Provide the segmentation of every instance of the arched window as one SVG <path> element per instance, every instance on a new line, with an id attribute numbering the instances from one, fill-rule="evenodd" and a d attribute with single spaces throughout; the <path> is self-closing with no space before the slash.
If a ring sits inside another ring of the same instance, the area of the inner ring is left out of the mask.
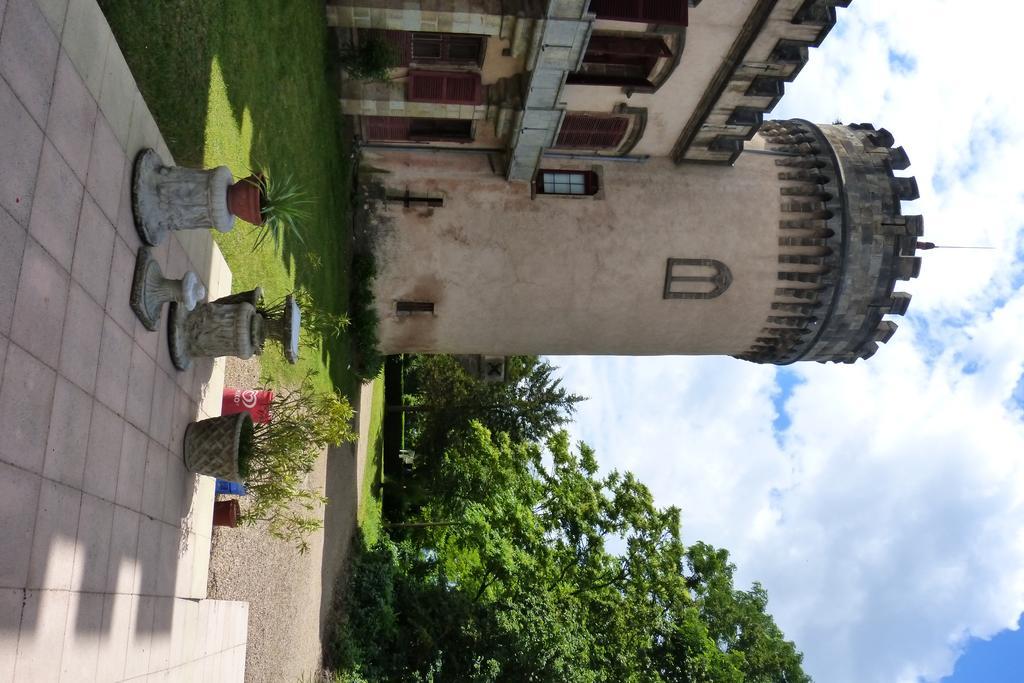
<path id="1" fill-rule="evenodd" d="M 629 127 L 630 117 L 609 115 L 593 114 L 567 113 L 564 118 L 558 134 L 555 146 L 560 148 L 583 149 L 615 149 L 620 145 Z"/>
<path id="2" fill-rule="evenodd" d="M 668 258 L 667 263 L 663 295 L 663 299 L 711 299 L 719 296 L 727 290 L 733 280 L 730 269 L 720 261 L 712 259 L 694 259 Z"/>
<path id="3" fill-rule="evenodd" d="M 580 69 L 568 76 L 567 83 L 574 84 L 651 87 L 650 77 L 660 59 L 671 57 L 672 53 L 662 36 L 651 34 L 640 34 L 633 36 L 601 34 L 595 34 L 590 39 Z"/>

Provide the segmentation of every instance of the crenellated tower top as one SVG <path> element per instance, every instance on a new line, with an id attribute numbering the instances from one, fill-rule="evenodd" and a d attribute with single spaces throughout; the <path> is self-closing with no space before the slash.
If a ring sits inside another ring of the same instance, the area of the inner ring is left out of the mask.
<path id="1" fill-rule="evenodd" d="M 914 254 L 924 226 L 921 216 L 904 216 L 900 202 L 919 198 L 915 178 L 895 176 L 894 171 L 907 169 L 910 161 L 902 147 L 894 147 L 891 133 L 868 124 L 818 126 L 802 120 L 766 122 L 760 132 L 767 150 L 780 155 L 775 161 L 781 186 L 781 217 L 779 229 L 779 281 L 764 332 L 741 358 L 757 362 L 787 364 L 799 360 L 850 362 L 869 357 L 895 332 L 896 324 L 883 316 L 905 314 L 911 295 L 894 291 L 897 282 L 918 276 L 922 259 Z"/>

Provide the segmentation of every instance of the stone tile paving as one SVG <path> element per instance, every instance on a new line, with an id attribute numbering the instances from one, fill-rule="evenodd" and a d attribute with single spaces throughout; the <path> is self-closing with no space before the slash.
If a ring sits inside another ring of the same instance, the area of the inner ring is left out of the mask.
<path id="1" fill-rule="evenodd" d="M 166 327 L 149 333 L 135 318 L 127 302 L 139 242 L 132 224 L 130 197 L 131 162 L 139 148 L 155 147 L 166 160 L 172 159 L 95 0 L 0 0 L 0 405 L 0 682 L 119 680 L 140 677 L 163 681 L 243 680 L 248 609 L 245 603 L 206 600 L 214 481 L 185 472 L 181 458 L 182 430 L 191 419 L 219 414 L 223 363 L 200 363 L 184 374 L 173 369 L 166 348 Z M 170 277 L 195 269 L 213 297 L 230 292 L 230 272 L 208 233 L 197 232 L 170 239 L 154 253 Z"/>

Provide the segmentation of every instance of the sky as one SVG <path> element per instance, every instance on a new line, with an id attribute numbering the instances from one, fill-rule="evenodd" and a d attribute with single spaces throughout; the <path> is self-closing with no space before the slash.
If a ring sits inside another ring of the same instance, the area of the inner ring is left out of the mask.
<path id="1" fill-rule="evenodd" d="M 805 656 L 805 669 L 820 683 L 995 683 L 1024 680 L 1024 367 L 1024 173 L 1024 130 L 1018 70 L 1022 5 L 1000 0 L 858 0 L 839 12 L 839 23 L 788 91 L 772 117 L 871 123 L 889 129 L 909 154 L 922 199 L 904 205 L 904 213 L 924 214 L 926 239 L 941 244 L 993 246 L 993 250 L 937 250 L 924 253 L 922 276 L 900 288 L 913 294 L 909 316 L 897 319 L 899 330 L 874 358 L 851 366 L 803 363 L 783 368 L 715 357 L 557 357 L 567 388 L 587 396 L 570 431 L 595 447 L 602 467 L 632 470 L 651 487 L 657 504 L 682 508 L 684 537 L 729 548 L 742 586 L 759 579 L 769 592 L 769 610 Z"/>

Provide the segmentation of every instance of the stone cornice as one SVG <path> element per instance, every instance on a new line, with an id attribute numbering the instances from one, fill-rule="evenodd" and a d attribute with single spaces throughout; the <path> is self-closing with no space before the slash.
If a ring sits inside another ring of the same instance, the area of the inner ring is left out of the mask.
<path id="1" fill-rule="evenodd" d="M 676 163 L 691 162 L 730 165 L 742 153 L 744 141 L 751 139 L 761 126 L 763 114 L 772 110 L 784 94 L 784 82 L 793 80 L 807 61 L 809 47 L 818 46 L 836 22 L 836 6 L 847 7 L 851 0 L 758 0 L 726 56 L 684 128 L 672 151 L 672 157 Z M 785 27 L 774 40 L 763 38 L 768 24 Z"/>

